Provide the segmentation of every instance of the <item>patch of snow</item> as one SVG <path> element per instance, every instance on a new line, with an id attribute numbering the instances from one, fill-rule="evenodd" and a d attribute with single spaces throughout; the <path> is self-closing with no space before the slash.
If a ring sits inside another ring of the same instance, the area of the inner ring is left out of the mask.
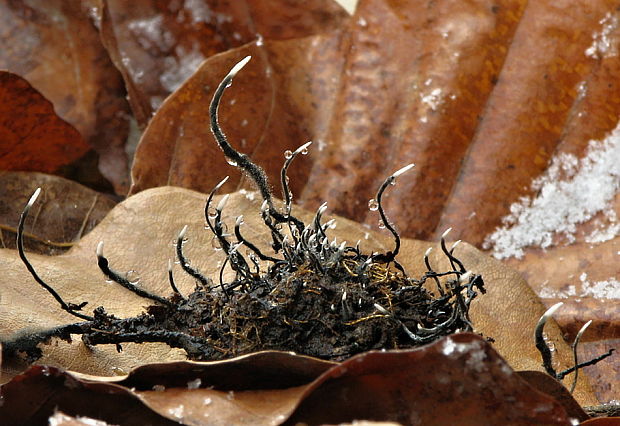
<path id="1" fill-rule="evenodd" d="M 593 41 L 591 46 L 586 49 L 584 53 L 588 57 L 596 59 L 600 59 L 608 57 L 617 56 L 618 53 L 616 40 L 612 37 L 610 37 L 618 26 L 618 18 L 609 11 L 602 20 L 599 21 L 602 27 L 600 32 L 594 33 L 592 37 Z"/>
<path id="2" fill-rule="evenodd" d="M 442 88 L 434 88 L 430 93 L 425 95 L 421 93 L 421 102 L 429 107 L 431 110 L 436 111 L 438 107 L 439 107 L 443 100 L 441 96 L 442 92 Z"/>
<path id="3" fill-rule="evenodd" d="M 523 197 L 510 207 L 510 214 L 501 220 L 503 225 L 486 237 L 483 245 L 484 249 L 492 249 L 493 256 L 499 259 L 513 257 L 522 258 L 526 247 L 533 246 L 545 249 L 554 244 L 554 237 L 562 235 L 570 243 L 575 241 L 576 225 L 589 221 L 597 214 L 602 213 L 610 227 L 596 230 L 586 237 L 593 242 L 605 241 L 618 235 L 620 230 L 615 213 L 610 206 L 620 189 L 620 124 L 602 141 L 590 141 L 584 157 L 580 159 L 570 154 L 561 154 L 553 158 L 547 171 L 532 182 L 531 191 L 538 194 L 533 197 Z"/>
<path id="4" fill-rule="evenodd" d="M 620 299 L 620 281 L 612 277 L 607 280 L 591 282 L 587 280 L 587 273 L 583 272 L 579 278 L 581 283 L 582 289 L 581 296 L 589 296 L 601 299 Z"/>
<path id="5" fill-rule="evenodd" d="M 192 23 L 196 24 L 203 22 L 210 23 L 213 19 L 213 13 L 208 6 L 207 3 L 202 0 L 185 0 L 184 4 L 184 8 L 190 11 Z"/>
<path id="6" fill-rule="evenodd" d="M 147 18 L 134 20 L 128 24 L 128 28 L 140 46 L 146 50 L 156 49 L 162 52 L 166 52 L 172 48 L 176 42 L 175 38 L 171 32 L 166 30 L 163 24 L 163 14 Z"/>
<path id="7" fill-rule="evenodd" d="M 579 287 L 572 284 L 561 290 L 546 287 L 544 282 L 543 287 L 538 296 L 546 299 L 592 297 L 599 299 L 620 299 L 620 282 L 617 278 L 611 277 L 607 280 L 590 282 L 588 279 L 587 273 L 583 272 L 579 278 Z"/>
<path id="8" fill-rule="evenodd" d="M 190 51 L 181 45 L 176 48 L 176 57 L 172 56 L 166 57 L 164 61 L 164 70 L 159 78 L 160 83 L 164 89 L 170 92 L 175 90 L 198 69 L 199 65 L 204 61 L 205 58 L 196 42 L 192 47 Z"/>

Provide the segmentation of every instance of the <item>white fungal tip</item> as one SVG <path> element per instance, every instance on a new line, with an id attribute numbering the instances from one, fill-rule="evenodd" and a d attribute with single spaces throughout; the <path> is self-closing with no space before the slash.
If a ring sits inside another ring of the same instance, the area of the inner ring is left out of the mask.
<path id="1" fill-rule="evenodd" d="M 173 268 L 173 263 L 172 259 L 169 258 L 168 261 L 168 271 L 171 272 Z"/>
<path id="2" fill-rule="evenodd" d="M 221 199 L 218 204 L 216 208 L 217 211 L 220 212 L 222 211 L 226 204 L 230 196 L 230 194 L 225 194 Z"/>
<path id="3" fill-rule="evenodd" d="M 429 247 L 425 252 L 424 256 L 425 258 L 429 256 L 432 251 L 433 248 L 431 247 Z"/>
<path id="4" fill-rule="evenodd" d="M 228 75 L 231 79 L 232 78 L 250 61 L 251 57 L 252 56 L 247 56 L 244 58 L 235 65 L 230 71 Z"/>
<path id="5" fill-rule="evenodd" d="M 41 189 L 39 186 L 32 195 L 29 200 L 26 207 L 28 209 L 34 204 L 40 194 L 41 190 Z"/>
<path id="6" fill-rule="evenodd" d="M 558 302 L 549 308 L 543 315 L 541 319 L 545 318 L 545 321 L 555 313 L 564 303 L 562 302 Z"/>
<path id="7" fill-rule="evenodd" d="M 243 215 L 241 215 L 237 217 L 236 220 L 235 224 L 236 226 L 240 226 L 244 222 Z"/>
<path id="8" fill-rule="evenodd" d="M 389 313 L 385 308 L 380 305 L 375 303 L 374 305 L 375 309 L 376 309 L 380 312 L 384 314 L 388 315 Z"/>
<path id="9" fill-rule="evenodd" d="M 241 242 L 232 247 L 232 248 L 229 253 L 230 256 L 238 251 L 238 249 L 244 244 Z"/>
<path id="10" fill-rule="evenodd" d="M 592 323 L 594 321 L 590 320 L 584 324 L 579 331 L 576 336 L 575 342 L 576 341 L 578 341 L 586 330 Z"/>
<path id="11" fill-rule="evenodd" d="M 458 240 L 452 245 L 450 250 L 454 250 L 462 241 L 463 240 Z"/>
<path id="12" fill-rule="evenodd" d="M 447 229 L 446 229 L 441 236 L 441 239 L 445 239 L 450 232 L 451 232 L 452 228 L 451 227 Z"/>
<path id="13" fill-rule="evenodd" d="M 102 241 L 100 241 L 97 246 L 96 251 L 97 256 L 99 257 L 103 257 L 103 252 L 104 242 Z"/>
<path id="14" fill-rule="evenodd" d="M 302 145 L 294 151 L 294 154 L 296 154 L 300 153 L 308 148 L 312 143 L 312 141 L 309 141 Z"/>
<path id="15" fill-rule="evenodd" d="M 460 284 L 468 282 L 470 278 L 473 274 L 471 271 L 467 271 L 461 275 L 459 279 Z"/>
<path id="16" fill-rule="evenodd" d="M 325 222 L 324 226 L 327 227 L 329 227 L 336 222 L 336 219 L 331 219 L 326 222 Z"/>
<path id="17" fill-rule="evenodd" d="M 185 225 L 179 233 L 178 235 L 178 239 L 182 239 L 184 238 L 186 234 L 188 229 L 188 225 Z"/>
<path id="18" fill-rule="evenodd" d="M 405 173 L 414 167 L 416 165 L 413 163 L 410 164 L 398 170 L 392 174 L 392 177 L 395 178 Z"/>
<path id="19" fill-rule="evenodd" d="M 327 207 L 327 202 L 325 202 L 319 207 L 318 212 L 318 214 L 322 214 L 326 211 Z"/>
<path id="20" fill-rule="evenodd" d="M 227 176 L 219 182 L 215 187 L 213 191 L 214 192 L 215 192 L 225 184 L 229 178 L 229 176 Z"/>

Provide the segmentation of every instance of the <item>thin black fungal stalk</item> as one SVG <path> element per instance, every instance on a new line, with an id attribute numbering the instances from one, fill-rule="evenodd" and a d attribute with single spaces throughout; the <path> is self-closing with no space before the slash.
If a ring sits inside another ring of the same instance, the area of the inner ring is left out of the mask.
<path id="1" fill-rule="evenodd" d="M 574 392 L 578 378 L 579 370 L 577 367 L 579 365 L 578 360 L 577 348 L 582 335 L 583 335 L 587 328 L 592 324 L 592 320 L 588 320 L 582 327 L 577 334 L 573 343 L 572 348 L 574 364 L 575 369 L 573 379 L 570 390 L 571 395 Z"/>
<path id="2" fill-rule="evenodd" d="M 445 294 L 439 279 L 430 265 L 429 256 L 432 250 L 432 247 L 429 247 L 426 251 L 424 255 L 424 262 L 426 267 L 429 274 L 426 274 L 431 276 L 435 282 L 437 287 L 440 294 L 440 296 L 444 296 L 444 294 Z"/>
<path id="3" fill-rule="evenodd" d="M 179 290 L 174 280 L 173 269 L 173 261 L 170 259 L 168 259 L 168 277 L 169 283 L 174 293 L 175 293 L 181 297 L 182 299 L 186 300 L 186 299 Z"/>
<path id="4" fill-rule="evenodd" d="M 386 229 L 390 231 L 394 237 L 395 243 L 395 248 L 391 251 L 384 254 L 386 263 L 392 262 L 399 252 L 401 244 L 400 237 L 398 233 L 388 219 L 382 205 L 382 198 L 383 194 L 388 187 L 395 182 L 396 178 L 412 169 L 415 165 L 412 163 L 398 170 L 386 179 L 380 187 L 376 195 L 376 206 L 381 218 L 381 220 Z M 374 200 L 370 200 L 371 205 Z"/>
<path id="5" fill-rule="evenodd" d="M 461 261 L 452 255 L 451 251 L 447 249 L 445 239 L 450 232 L 451 232 L 452 228 L 448 228 L 442 235 L 440 239 L 440 243 L 442 250 L 449 259 L 452 269 L 456 270 L 454 263 L 458 265 L 462 273 L 467 272 Z M 457 244 L 455 242 L 453 249 Z"/>
<path id="6" fill-rule="evenodd" d="M 237 73 L 249 62 L 252 56 L 247 56 L 236 64 L 217 87 L 212 99 L 209 110 L 211 130 L 217 143 L 224 153 L 229 164 L 238 167 L 247 173 L 257 186 L 262 198 L 268 203 L 270 215 L 273 216 L 277 223 L 292 221 L 298 224 L 303 228 L 303 223 L 294 217 L 284 215 L 277 210 L 274 205 L 268 180 L 266 175 L 263 169 L 251 161 L 248 156 L 234 149 L 227 139 L 219 124 L 218 111 L 221 98 L 225 90 L 232 85 L 232 82 Z"/>
<path id="7" fill-rule="evenodd" d="M 110 268 L 108 259 L 104 256 L 103 252 L 104 242 L 100 241 L 96 250 L 98 265 L 101 270 L 104 274 L 109 279 L 141 297 L 149 299 L 168 306 L 175 306 L 171 301 L 167 299 L 149 292 L 137 286 L 121 275 L 116 271 Z"/>
<path id="8" fill-rule="evenodd" d="M 200 282 L 201 285 L 207 289 L 211 288 L 210 287 L 210 280 L 205 276 L 197 269 L 191 266 L 189 260 L 186 259 L 183 252 L 183 248 L 185 241 L 185 236 L 189 227 L 185 225 L 178 235 L 177 239 L 176 248 L 176 252 L 181 268 L 188 274 Z"/>
<path id="9" fill-rule="evenodd" d="M 227 176 L 219 182 L 211 191 L 207 199 L 205 206 L 205 219 L 208 226 L 213 234 L 215 234 L 215 225 L 210 221 L 218 216 L 216 213 L 211 214 L 211 205 L 214 196 L 217 192 L 228 180 L 230 176 Z"/>
<path id="10" fill-rule="evenodd" d="M 582 368 L 595 364 L 603 360 L 612 355 L 615 349 L 611 349 L 607 352 L 586 362 L 581 363 L 577 363 L 576 352 L 579 341 L 588 324 L 581 329 L 573 345 L 573 350 L 575 365 L 565 370 L 558 373 L 553 367 L 552 362 L 552 354 L 545 340 L 544 333 L 544 327 L 549 318 L 563 305 L 563 302 L 559 302 L 552 306 L 542 315 L 537 324 L 534 335 L 535 339 L 535 344 L 541 355 L 544 367 L 547 373 L 556 379 L 561 380 L 567 375 Z M 574 389 L 575 383 L 570 390 Z M 577 382 L 575 377 L 574 382 Z"/>
<path id="11" fill-rule="evenodd" d="M 218 111 L 221 98 L 226 88 L 230 87 L 235 76 L 250 60 L 252 56 L 247 56 L 235 65 L 219 84 L 214 94 L 209 108 L 211 129 L 216 141 L 231 165 L 238 167 L 247 172 L 256 183 L 263 199 L 269 203 L 270 210 L 275 210 L 272 199 L 271 193 L 269 189 L 267 177 L 262 169 L 251 161 L 245 154 L 240 153 L 233 148 L 228 141 L 226 136 L 219 125 Z"/>
<path id="12" fill-rule="evenodd" d="M 288 183 L 289 177 L 288 179 L 287 172 L 289 167 L 293 160 L 300 154 L 304 155 L 308 153 L 308 147 L 313 143 L 310 141 L 302 145 L 293 152 L 289 151 L 285 151 L 285 161 L 281 171 L 281 179 L 282 193 L 284 201 L 284 214 L 287 219 L 288 226 L 296 244 L 298 240 L 293 230 L 292 224 L 293 223 L 300 233 L 302 229 L 298 229 L 299 221 L 296 222 L 291 220 L 292 196 Z"/>
<path id="13" fill-rule="evenodd" d="M 557 374 L 552 364 L 552 355 L 550 350 L 544 337 L 544 328 L 547 321 L 563 304 L 563 302 L 559 302 L 550 307 L 540 318 L 536 326 L 534 335 L 536 347 L 540 353 L 542 358 L 543 366 L 546 372 L 553 377 L 557 379 Z"/>
<path id="14" fill-rule="evenodd" d="M 244 223 L 242 214 L 236 218 L 235 227 L 234 229 L 236 238 L 258 256 L 260 260 L 267 261 L 276 262 L 280 260 L 276 258 L 266 255 L 261 252 L 259 248 L 243 237 L 240 230 L 240 226 Z"/>
<path id="15" fill-rule="evenodd" d="M 35 203 L 41 191 L 41 188 L 37 188 L 30 198 L 23 210 L 20 216 L 17 232 L 17 239 L 16 244 L 18 249 L 18 253 L 20 258 L 35 281 L 51 294 L 58 302 L 61 306 L 61 308 L 70 314 L 85 320 L 92 320 L 92 317 L 78 312 L 89 302 L 83 302 L 79 304 L 66 303 L 58 293 L 42 279 L 39 276 L 32 265 L 26 257 L 23 245 L 23 234 L 25 221 L 33 204 Z"/>

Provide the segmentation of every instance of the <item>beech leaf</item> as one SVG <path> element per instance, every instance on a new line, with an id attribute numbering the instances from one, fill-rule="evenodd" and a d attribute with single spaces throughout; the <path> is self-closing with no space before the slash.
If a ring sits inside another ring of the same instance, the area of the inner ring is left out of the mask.
<path id="1" fill-rule="evenodd" d="M 114 268 L 120 271 L 136 270 L 140 278 L 140 285 L 156 294 L 167 295 L 171 292 L 167 278 L 167 260 L 174 257 L 174 243 L 180 230 L 188 224 L 185 254 L 206 276 L 217 277 L 224 255 L 211 247 L 211 235 L 203 229 L 205 196 L 188 190 L 165 187 L 142 192 L 129 198 L 112 209 L 101 223 L 65 254 L 54 257 L 30 255 L 30 259 L 40 276 L 70 303 L 90 302 L 85 309 L 90 310 L 101 305 L 109 312 L 121 318 L 139 314 L 147 304 L 145 300 L 117 285 L 108 283 L 96 265 L 95 249 L 100 240 L 105 242 L 107 256 Z M 473 301 L 470 313 L 476 331 L 495 339 L 495 347 L 515 369 L 541 370 L 541 360 L 533 342 L 533 330 L 544 308 L 520 275 L 465 243 L 454 252 L 469 269 L 484 277 L 487 293 Z M 34 282 L 14 251 L 2 249 L 1 254 L 7 272 L 2 278 L 4 291 L 0 307 L 3 340 L 33 330 L 74 322 L 74 318 L 63 311 L 47 292 Z M 135 366 L 150 362 L 184 359 L 183 353 L 161 345 L 123 345 L 124 352 L 118 355 L 113 347 L 99 346 L 89 349 L 78 340 L 69 343 L 58 341 L 43 347 L 44 355 L 39 363 L 58 366 L 84 373 L 102 375 L 122 374 Z M 265 251 L 269 248 L 270 234 L 260 218 L 260 203 L 258 193 L 232 193 L 224 211 L 226 221 L 232 221 L 239 215 L 244 215 L 246 231 Z M 346 219 L 338 218 L 337 228 L 328 232 L 342 241 L 358 234 L 364 251 L 384 251 L 393 243 L 387 235 L 376 233 Z M 426 271 L 422 256 L 433 243 L 404 239 L 399 260 L 411 276 L 420 276 Z M 559 368 L 572 366 L 572 356 L 557 327 L 550 323 L 545 330 L 557 349 Z M 194 279 L 179 272 L 175 277 L 182 294 L 189 294 L 195 286 Z M 575 396 L 582 403 L 595 403 L 586 381 L 580 381 Z M 4 372 L 6 380 L 23 368 L 14 361 L 5 360 Z M 295 208 L 295 215 L 303 220 L 311 219 L 311 213 Z M 445 261 L 438 256 L 430 259 L 437 268 L 443 268 Z"/>
<path id="2" fill-rule="evenodd" d="M 575 403 L 568 395 L 564 405 L 528 384 L 480 336 L 464 333 L 445 337 L 421 348 L 387 352 L 373 351 L 357 355 L 339 365 L 284 352 L 262 352 L 218 362 L 183 362 L 147 365 L 134 370 L 125 378 L 118 380 L 81 376 L 52 367 L 35 366 L 0 388 L 4 404 L 0 408 L 0 417 L 10 425 L 24 420 L 41 421 L 56 411 L 103 420 L 107 422 L 167 424 L 164 419 L 191 425 L 214 424 L 317 424 L 352 422 L 356 420 L 393 421 L 402 424 L 481 424 L 565 424 L 569 422 L 568 407 L 581 420 L 585 416 L 574 407 Z"/>

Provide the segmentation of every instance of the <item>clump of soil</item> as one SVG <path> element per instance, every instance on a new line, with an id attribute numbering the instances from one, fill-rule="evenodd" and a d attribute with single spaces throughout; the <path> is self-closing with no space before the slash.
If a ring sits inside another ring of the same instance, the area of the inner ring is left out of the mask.
<path id="1" fill-rule="evenodd" d="M 171 298 L 172 305 L 152 305 L 143 315 L 128 319 L 114 319 L 99 308 L 91 325 L 85 330 L 84 339 L 89 344 L 136 342 L 159 340 L 184 349 L 192 359 L 201 360 L 223 359 L 264 349 L 292 351 L 326 359 L 341 360 L 354 354 L 373 349 L 414 347 L 460 330 L 472 330 L 467 315 L 469 304 L 482 284 L 480 277 L 455 271 L 450 272 L 457 278 L 446 282 L 443 296 L 435 297 L 423 287 L 424 280 L 440 274 L 429 272 L 419 280 L 408 278 L 400 270 L 391 270 L 388 265 L 373 262 L 373 257 L 361 254 L 350 247 L 346 250 L 335 249 L 331 255 L 336 260 L 324 264 L 325 270 L 319 274 L 309 262 L 294 267 L 284 262 L 271 268 L 269 272 L 252 280 L 243 279 L 225 285 L 223 290 L 208 289 L 200 286 L 186 298 L 176 295 Z"/>
<path id="2" fill-rule="evenodd" d="M 267 178 L 262 169 L 232 147 L 219 127 L 217 116 L 219 101 L 234 76 L 249 58 L 234 67 L 216 90 L 211 106 L 211 127 L 217 142 L 231 164 L 235 164 L 255 182 L 264 201 L 261 216 L 272 237 L 273 255 L 265 254 L 241 234 L 242 219 L 238 218 L 231 236 L 221 218 L 228 196 L 223 196 L 216 206 L 212 206 L 213 198 L 226 179 L 216 186 L 209 196 L 205 210 L 206 223 L 227 258 L 222 268 L 229 266 L 237 273 L 235 279 L 228 283 L 207 277 L 191 266 L 182 251 L 186 228 L 180 232 L 177 243 L 177 255 L 181 268 L 197 280 L 195 291 L 186 297 L 178 291 L 170 270 L 169 277 L 173 295 L 165 299 L 138 287 L 110 267 L 103 253 L 103 243 L 98 246 L 98 266 L 109 279 L 154 302 L 143 314 L 132 318 L 120 319 L 106 313 L 104 307 L 98 307 L 91 316 L 81 312 L 83 305 L 66 304 L 55 291 L 38 277 L 23 252 L 23 223 L 40 190 L 33 196 L 22 214 L 18 228 L 18 249 L 22 259 L 35 279 L 55 297 L 63 309 L 84 321 L 3 343 L 5 353 L 21 351 L 34 360 L 42 354 L 37 344 L 55 336 L 69 339 L 71 334 L 81 334 L 87 345 L 116 344 L 118 349 L 126 342 L 163 342 L 186 351 L 189 358 L 197 360 L 217 360 L 266 349 L 292 351 L 325 359 L 340 360 L 357 353 L 380 348 L 406 348 L 421 345 L 455 332 L 472 330 L 468 312 L 471 301 L 484 290 L 482 277 L 468 272 L 441 238 L 441 249 L 452 265 L 450 271 L 434 272 L 426 254 L 424 260 L 428 270 L 420 279 L 410 278 L 396 259 L 400 249 L 400 236 L 387 217 L 381 203 L 382 195 L 399 176 L 411 169 L 413 165 L 406 166 L 387 178 L 369 205 L 371 210 L 377 210 L 384 226 L 394 237 L 394 249 L 385 253 L 362 253 L 358 247 L 330 241 L 326 233 L 331 223 L 321 221 L 327 205 L 320 206 L 311 224 L 307 225 L 291 214 L 292 198 L 288 186 L 287 170 L 294 158 L 307 152 L 309 142 L 293 152 L 287 151 L 281 177 L 284 209 L 275 208 Z M 243 245 L 251 254 L 243 256 L 239 250 Z M 270 265 L 265 269 L 259 268 L 259 260 Z M 424 286 L 429 279 L 433 286 Z"/>

